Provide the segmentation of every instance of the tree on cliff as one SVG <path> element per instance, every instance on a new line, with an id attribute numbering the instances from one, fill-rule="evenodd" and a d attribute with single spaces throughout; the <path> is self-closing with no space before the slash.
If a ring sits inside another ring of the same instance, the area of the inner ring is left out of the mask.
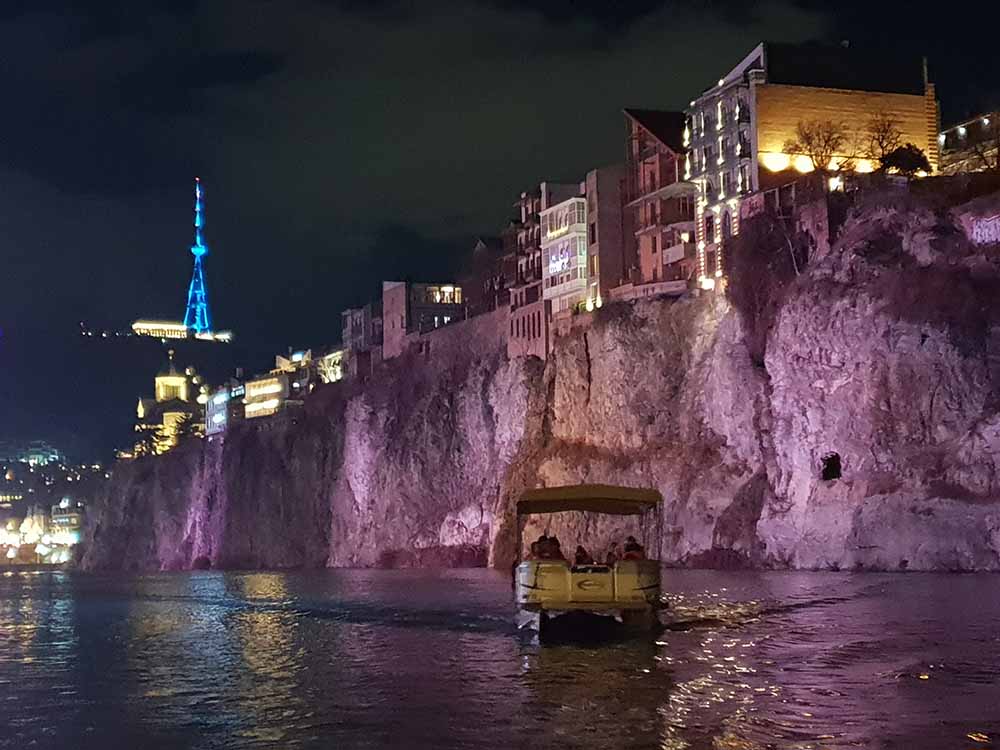
<path id="1" fill-rule="evenodd" d="M 843 154 L 848 143 L 848 131 L 843 123 L 830 120 L 798 121 L 795 131 L 795 138 L 787 140 L 782 148 L 787 154 L 807 157 L 815 170 L 822 173 L 850 168 L 847 163 L 853 160 L 848 157 L 832 171 L 830 166 L 835 155 Z"/>
<path id="2" fill-rule="evenodd" d="M 133 447 L 133 455 L 137 457 L 152 455 L 155 453 L 155 433 L 150 431 L 145 431 L 140 433 Z"/>
<path id="3" fill-rule="evenodd" d="M 921 171 L 930 173 L 931 165 L 924 152 L 912 143 L 907 143 L 890 152 L 885 156 L 881 163 L 882 168 L 888 171 L 893 170 L 908 177 L 912 177 Z"/>
<path id="4" fill-rule="evenodd" d="M 177 422 L 175 428 L 175 432 L 178 444 L 194 437 L 201 437 L 199 426 L 199 422 L 195 420 L 193 415 L 188 414 L 180 418 Z"/>
<path id="5" fill-rule="evenodd" d="M 879 169 L 886 169 L 885 158 L 895 151 L 901 146 L 902 138 L 902 132 L 899 126 L 899 120 L 889 113 L 879 112 L 870 117 L 866 127 L 867 141 L 865 156 L 877 165 Z"/>

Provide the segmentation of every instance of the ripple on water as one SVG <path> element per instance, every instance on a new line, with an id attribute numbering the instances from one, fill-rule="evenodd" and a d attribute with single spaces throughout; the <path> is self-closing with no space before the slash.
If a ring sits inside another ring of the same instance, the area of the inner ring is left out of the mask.
<path id="1" fill-rule="evenodd" d="M 988 747 L 1000 733 L 1000 644 L 993 630 L 999 614 L 994 577 L 728 573 L 669 571 L 669 626 L 655 642 L 540 648 L 515 637 L 511 624 L 509 580 L 489 572 L 332 571 L 312 574 L 181 574 L 121 578 L 66 575 L 0 576 L 0 723 L 10 746 L 108 747 L 428 747 L 707 748 Z"/>

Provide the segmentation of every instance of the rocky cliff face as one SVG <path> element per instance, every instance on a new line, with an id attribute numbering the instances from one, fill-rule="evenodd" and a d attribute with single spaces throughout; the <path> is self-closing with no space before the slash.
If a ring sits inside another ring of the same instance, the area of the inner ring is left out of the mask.
<path id="1" fill-rule="evenodd" d="M 236 427 L 222 440 L 188 445 L 166 456 L 119 465 L 106 496 L 90 516 L 84 567 L 138 569 L 220 567 L 372 566 L 508 564 L 513 554 L 513 501 L 525 487 L 594 481 L 659 488 L 666 500 L 657 544 L 662 560 L 681 565 L 891 569 L 1000 569 L 1000 411 L 1000 321 L 995 310 L 1000 284 L 995 258 L 969 243 L 953 213 L 915 205 L 867 207 L 847 223 L 839 241 L 790 285 L 767 341 L 763 367 L 751 361 L 740 318 L 721 296 L 605 306 L 590 325 L 560 339 L 550 360 L 508 359 L 499 351 L 450 351 L 446 357 L 406 354 L 365 387 L 337 384 L 315 391 L 303 414 Z M 566 543 L 599 547 L 624 531 L 619 521 L 555 517 L 546 522 Z"/>

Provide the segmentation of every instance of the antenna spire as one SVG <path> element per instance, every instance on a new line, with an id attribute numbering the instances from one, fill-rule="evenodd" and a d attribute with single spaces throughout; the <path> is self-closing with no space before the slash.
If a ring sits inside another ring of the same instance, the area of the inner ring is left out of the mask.
<path id="1" fill-rule="evenodd" d="M 184 323 L 186 327 L 197 334 L 211 332 L 211 322 L 208 305 L 207 288 L 205 282 L 203 267 L 203 257 L 208 253 L 208 249 L 204 242 L 203 232 L 204 224 L 204 212 L 203 193 L 200 178 L 196 177 L 195 182 L 194 226 L 195 230 L 194 244 L 189 248 L 194 257 L 194 267 L 188 294 L 187 306 Z"/>

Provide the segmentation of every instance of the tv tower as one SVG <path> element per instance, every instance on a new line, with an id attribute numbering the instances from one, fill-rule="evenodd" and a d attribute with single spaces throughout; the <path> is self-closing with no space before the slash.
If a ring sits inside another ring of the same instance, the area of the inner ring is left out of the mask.
<path id="1" fill-rule="evenodd" d="M 196 334 L 211 333 L 211 318 L 209 310 L 207 290 L 204 276 L 203 263 L 203 258 L 209 251 L 203 240 L 204 217 L 203 212 L 203 195 L 200 178 L 195 177 L 195 184 L 194 227 L 195 231 L 195 242 L 190 249 L 194 257 L 194 264 L 192 277 L 189 289 L 184 325 Z"/>
<path id="2" fill-rule="evenodd" d="M 169 339 L 192 339 L 227 343 L 233 340 L 232 330 L 213 331 L 203 265 L 203 257 L 209 252 L 203 238 L 204 219 L 203 192 L 200 179 L 195 177 L 194 225 L 195 233 L 194 244 L 189 248 L 194 257 L 194 266 L 188 293 L 185 315 L 183 321 L 156 319 L 141 319 L 133 322 L 131 335 L 158 338 L 165 342 Z M 94 335 L 81 322 L 83 335 Z M 102 337 L 107 338 L 107 332 L 102 332 Z"/>

